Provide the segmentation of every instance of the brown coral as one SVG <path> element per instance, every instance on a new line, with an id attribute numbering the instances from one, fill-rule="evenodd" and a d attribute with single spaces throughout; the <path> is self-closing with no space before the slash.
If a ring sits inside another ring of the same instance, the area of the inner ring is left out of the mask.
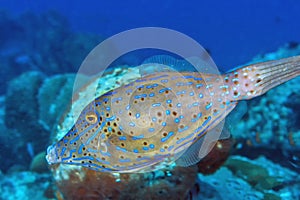
<path id="1" fill-rule="evenodd" d="M 57 177 L 57 186 L 61 193 L 64 199 L 80 200 L 85 199 L 91 200 L 96 199 L 142 199 L 184 199 L 190 189 L 194 185 L 197 175 L 197 167 L 182 168 L 180 167 L 176 167 L 172 170 L 163 170 L 154 172 L 146 173 L 119 174 L 103 173 L 83 168 L 76 168 L 67 170 L 63 172 L 68 174 L 68 179 L 61 179 Z M 56 173 L 56 170 L 61 170 L 59 166 L 52 172 Z"/>
<path id="2" fill-rule="evenodd" d="M 213 148 L 210 153 L 197 164 L 198 168 L 198 171 L 203 174 L 211 174 L 218 170 L 227 159 L 229 157 L 231 148 L 233 143 L 231 138 L 227 139 L 218 141 Z"/>

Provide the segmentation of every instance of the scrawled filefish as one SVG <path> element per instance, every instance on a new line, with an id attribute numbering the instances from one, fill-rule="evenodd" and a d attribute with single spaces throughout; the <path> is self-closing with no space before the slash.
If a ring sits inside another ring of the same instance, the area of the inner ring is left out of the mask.
<path id="1" fill-rule="evenodd" d="M 88 104 L 82 111 L 75 124 L 65 136 L 55 144 L 49 147 L 47 151 L 47 160 L 49 164 L 62 163 L 75 164 L 101 171 L 116 172 L 140 172 L 154 169 L 162 163 L 170 164 L 175 161 L 184 166 L 192 165 L 201 159 L 205 153 L 201 157 L 199 152 L 205 135 L 209 136 L 235 107 L 239 100 L 246 100 L 263 94 L 270 89 L 299 75 L 300 71 L 300 56 L 250 65 L 229 72 L 222 75 L 193 72 L 184 72 L 180 73 L 171 71 L 159 72 L 141 77 L 140 79 L 104 94 Z"/>

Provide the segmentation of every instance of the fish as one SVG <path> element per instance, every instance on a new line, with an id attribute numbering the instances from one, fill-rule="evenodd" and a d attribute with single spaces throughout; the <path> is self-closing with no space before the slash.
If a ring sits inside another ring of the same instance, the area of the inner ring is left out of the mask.
<path id="1" fill-rule="evenodd" d="M 219 74 L 189 71 L 178 72 L 169 70 L 164 70 L 146 74 L 140 78 L 125 85 L 110 91 L 94 99 L 83 109 L 73 127 L 56 143 L 48 147 L 46 159 L 50 165 L 58 163 L 72 164 L 103 172 L 119 173 L 142 172 L 152 171 L 175 164 L 181 166 L 189 166 L 195 164 L 208 154 L 211 146 L 206 138 L 212 138 L 216 135 L 220 138 L 227 138 L 231 135 L 220 125 L 240 101 L 248 100 L 262 95 L 274 87 L 300 75 L 300 56 L 286 58 L 248 65 L 235 69 L 223 74 Z M 169 65 L 165 61 L 163 65 Z M 169 63 L 180 63 L 173 61 Z"/>

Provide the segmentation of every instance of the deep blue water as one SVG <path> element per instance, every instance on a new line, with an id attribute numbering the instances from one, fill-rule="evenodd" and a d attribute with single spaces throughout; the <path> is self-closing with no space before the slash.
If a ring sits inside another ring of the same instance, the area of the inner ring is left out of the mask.
<path id="1" fill-rule="evenodd" d="M 173 1 L 169 0 L 161 1 L 157 0 L 147 1 L 95 1 L 91 0 L 81 1 L 77 0 L 73 1 L 62 1 L 54 0 L 50 2 L 42 1 L 34 1 L 10 0 L 12 1 L 0 1 L 0 8 L 8 9 L 11 12 L 17 14 L 26 11 L 31 11 L 39 13 L 49 10 L 56 10 L 60 12 L 68 18 L 74 30 L 98 33 L 106 37 L 128 29 L 147 26 L 156 26 L 174 29 L 192 37 L 209 50 L 217 65 L 229 68 L 247 62 L 254 56 L 260 53 L 274 51 L 281 45 L 288 42 L 300 42 L 300 13 L 299 11 L 300 1 L 294 0 L 268 0 L 262 1 L 258 0 L 206 1 Z"/>

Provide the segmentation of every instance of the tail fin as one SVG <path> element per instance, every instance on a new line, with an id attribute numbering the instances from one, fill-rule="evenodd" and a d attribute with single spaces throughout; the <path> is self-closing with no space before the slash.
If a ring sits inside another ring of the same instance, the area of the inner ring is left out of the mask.
<path id="1" fill-rule="evenodd" d="M 263 94 L 269 90 L 287 81 L 300 75 L 300 56 L 295 56 L 293 57 L 285 58 L 283 59 L 265 62 L 249 65 L 236 70 L 226 74 L 225 81 L 231 79 L 233 93 L 237 94 L 239 91 L 238 99 L 249 99 Z"/>

